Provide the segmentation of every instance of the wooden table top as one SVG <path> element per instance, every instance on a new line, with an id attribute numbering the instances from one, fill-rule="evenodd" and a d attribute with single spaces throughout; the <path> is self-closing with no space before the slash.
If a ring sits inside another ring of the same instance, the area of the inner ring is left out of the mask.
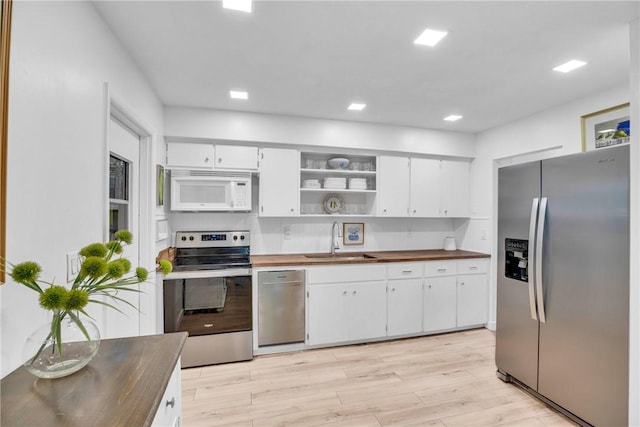
<path id="1" fill-rule="evenodd" d="M 351 252 L 339 252 L 335 258 L 313 258 L 318 255 L 325 256 L 328 254 L 290 254 L 268 255 L 252 255 L 251 258 L 253 268 L 280 266 L 303 266 L 347 264 L 373 263 L 406 262 L 432 261 L 477 258 L 490 258 L 490 254 L 462 250 L 448 251 L 440 250 L 415 250 L 393 251 L 373 251 L 353 252 L 354 255 L 365 254 L 369 257 L 365 259 L 349 259 L 348 257 Z"/>
<path id="2" fill-rule="evenodd" d="M 102 340 L 97 356 L 86 366 L 74 374 L 58 379 L 37 379 L 22 366 L 1 380 L 0 387 L 1 400 L 0 409 L 0 419 L 3 427 L 16 426 L 35 427 L 51 426 L 80 427 L 94 426 L 125 427 L 150 426 L 154 418 L 187 336 L 187 332 Z"/>

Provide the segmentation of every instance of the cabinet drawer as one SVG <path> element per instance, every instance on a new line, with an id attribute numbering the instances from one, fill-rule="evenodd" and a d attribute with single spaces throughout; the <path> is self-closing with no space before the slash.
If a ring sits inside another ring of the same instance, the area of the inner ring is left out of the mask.
<path id="1" fill-rule="evenodd" d="M 415 278 L 422 277 L 423 273 L 423 263 L 392 263 L 388 265 L 388 279 L 396 279 Z"/>
<path id="2" fill-rule="evenodd" d="M 436 261 L 426 262 L 424 265 L 424 276 L 428 277 L 449 276 L 457 274 L 457 268 L 456 261 L 449 261 Z"/>
<path id="3" fill-rule="evenodd" d="M 457 261 L 457 275 L 474 274 L 484 274 L 488 272 L 488 261 L 485 259 L 470 259 L 464 260 Z"/>
<path id="4" fill-rule="evenodd" d="M 307 273 L 308 283 L 336 283 L 359 282 L 386 280 L 386 266 L 377 264 L 362 264 L 363 265 L 321 267 L 317 268 L 309 268 Z"/>

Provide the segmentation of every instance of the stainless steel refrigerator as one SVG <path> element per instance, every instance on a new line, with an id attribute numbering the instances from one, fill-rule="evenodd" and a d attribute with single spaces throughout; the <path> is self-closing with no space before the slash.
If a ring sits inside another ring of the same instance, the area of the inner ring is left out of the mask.
<path id="1" fill-rule="evenodd" d="M 498 241 L 496 360 L 499 378 L 522 386 L 541 399 L 561 408 L 579 423 L 610 427 L 628 425 L 629 241 L 629 146 L 610 148 L 502 168 L 498 172 Z"/>

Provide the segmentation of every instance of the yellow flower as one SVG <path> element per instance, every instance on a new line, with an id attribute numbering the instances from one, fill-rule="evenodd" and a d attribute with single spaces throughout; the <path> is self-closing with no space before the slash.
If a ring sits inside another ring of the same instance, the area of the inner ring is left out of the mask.
<path id="1" fill-rule="evenodd" d="M 65 287 L 57 285 L 53 285 L 41 293 L 39 298 L 39 302 L 42 307 L 49 310 L 61 309 L 65 307 L 64 306 L 68 297 L 68 291 Z"/>
<path id="2" fill-rule="evenodd" d="M 15 265 L 12 270 L 11 276 L 15 281 L 19 283 L 24 284 L 35 282 L 38 278 L 41 271 L 41 267 L 35 262 L 28 261 Z"/>
<path id="3" fill-rule="evenodd" d="M 81 275 L 86 276 L 93 278 L 97 278 L 104 275 L 107 271 L 106 261 L 100 257 L 92 256 L 85 259 L 81 266 Z"/>

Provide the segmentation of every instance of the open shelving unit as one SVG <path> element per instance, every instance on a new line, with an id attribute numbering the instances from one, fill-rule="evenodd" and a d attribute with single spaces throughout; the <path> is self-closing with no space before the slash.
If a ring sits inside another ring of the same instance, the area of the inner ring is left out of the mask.
<path id="1" fill-rule="evenodd" d="M 305 216 L 325 216 L 334 215 L 359 217 L 374 215 L 376 207 L 377 181 L 377 158 L 373 156 L 351 155 L 333 155 L 325 153 L 317 153 L 301 152 L 300 171 L 300 215 Z M 338 188 L 324 188 L 324 180 L 328 178 L 345 178 L 348 183 L 350 178 L 364 178 L 367 184 L 366 189 L 362 189 Z M 345 169 L 333 169 L 328 166 L 327 161 L 335 157 L 348 158 L 351 164 Z M 330 213 L 325 207 L 325 201 L 329 198 L 340 201 L 338 212 Z M 321 188 L 303 188 L 303 181 L 316 178 L 321 183 Z"/>

